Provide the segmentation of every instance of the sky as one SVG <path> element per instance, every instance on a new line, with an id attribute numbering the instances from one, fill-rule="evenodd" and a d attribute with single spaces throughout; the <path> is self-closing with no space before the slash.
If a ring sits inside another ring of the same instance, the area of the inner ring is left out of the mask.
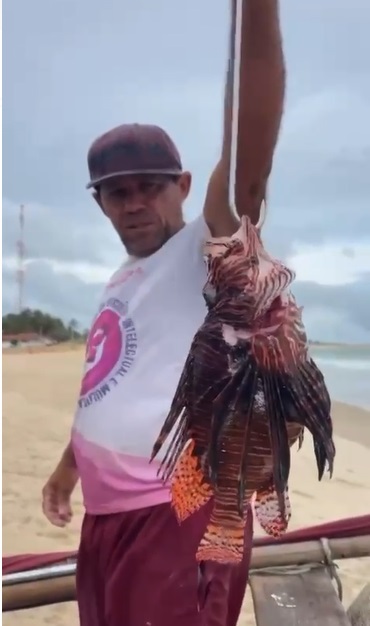
<path id="1" fill-rule="evenodd" d="M 221 149 L 223 85 L 226 65 L 229 1 L 187 0 L 186 4 L 167 0 L 110 0 L 106 3 L 96 0 L 3 0 L 3 313 L 16 309 L 17 301 L 15 278 L 19 204 L 25 204 L 26 269 L 24 303 L 79 322 L 83 329 L 90 324 L 105 280 L 120 265 L 125 251 L 85 187 L 88 178 L 86 152 L 94 138 L 119 123 L 143 122 L 161 124 L 177 142 L 185 167 L 193 173 L 193 190 L 184 210 L 189 220 L 201 212 L 207 181 Z M 269 203 L 265 229 L 266 247 L 296 270 L 295 295 L 304 308 L 304 317 L 310 338 L 329 341 L 370 342 L 370 40 L 368 36 L 370 5 L 363 0 L 309 0 L 281 0 L 281 18 L 288 77 L 285 113 L 269 189 Z"/>

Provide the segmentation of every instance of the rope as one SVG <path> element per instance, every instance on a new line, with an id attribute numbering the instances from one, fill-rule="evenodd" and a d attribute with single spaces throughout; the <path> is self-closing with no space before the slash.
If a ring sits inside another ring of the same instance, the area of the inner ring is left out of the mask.
<path id="1" fill-rule="evenodd" d="M 239 107 L 239 94 L 240 80 L 241 58 L 242 30 L 243 8 L 243 0 L 236 0 L 235 15 L 235 31 L 230 33 L 230 48 L 229 53 L 230 55 L 229 62 L 232 69 L 232 78 L 231 129 L 230 164 L 229 175 L 229 204 L 235 217 L 239 220 L 239 216 L 236 205 L 235 192 L 237 161 L 238 137 Z M 231 20 L 231 26 L 233 25 Z"/>
<path id="2" fill-rule="evenodd" d="M 300 565 L 274 566 L 268 566 L 263 568 L 251 569 L 248 575 L 301 575 L 309 572 L 315 569 L 326 569 L 331 579 L 335 581 L 339 598 L 342 602 L 343 594 L 343 586 L 338 571 L 338 565 L 333 560 L 329 540 L 326 538 L 321 538 L 320 542 L 323 552 L 324 559 L 320 562 L 311 562 Z"/>
<path id="3" fill-rule="evenodd" d="M 337 564 L 333 561 L 331 549 L 329 540 L 326 538 L 321 538 L 320 541 L 324 553 L 326 568 L 332 580 L 335 580 L 337 587 L 338 595 L 340 600 L 342 601 L 343 595 L 343 588 L 341 580 L 338 573 L 338 568 Z"/>

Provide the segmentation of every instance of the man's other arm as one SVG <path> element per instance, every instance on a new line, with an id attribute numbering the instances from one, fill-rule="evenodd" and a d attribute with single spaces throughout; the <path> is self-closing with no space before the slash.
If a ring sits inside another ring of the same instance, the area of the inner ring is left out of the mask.
<path id="1" fill-rule="evenodd" d="M 235 195 L 237 209 L 240 217 L 247 213 L 254 224 L 258 222 L 261 203 L 265 199 L 267 183 L 271 171 L 274 152 L 277 141 L 282 118 L 285 88 L 285 69 L 280 28 L 278 0 L 244 0 L 243 14 L 239 101 L 238 140 L 237 165 Z M 234 233 L 238 226 L 238 222 L 230 209 L 228 193 L 231 137 L 232 71 L 230 64 L 225 87 L 224 124 L 222 155 L 209 181 L 204 208 L 205 219 L 213 236 L 228 236 Z M 235 17 L 236 0 L 231 0 L 233 21 Z"/>

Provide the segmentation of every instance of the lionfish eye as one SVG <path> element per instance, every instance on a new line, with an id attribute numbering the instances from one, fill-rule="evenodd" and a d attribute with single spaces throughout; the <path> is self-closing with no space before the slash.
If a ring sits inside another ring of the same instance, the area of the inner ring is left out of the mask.
<path id="1" fill-rule="evenodd" d="M 231 254 L 233 254 L 235 250 L 235 244 L 233 245 L 231 244 L 227 244 L 225 253 L 224 253 L 223 257 L 224 259 L 228 258 Z"/>
<path id="2" fill-rule="evenodd" d="M 207 306 L 211 308 L 214 303 L 216 299 L 217 292 L 215 287 L 208 281 L 204 287 L 203 290 L 203 296 Z"/>

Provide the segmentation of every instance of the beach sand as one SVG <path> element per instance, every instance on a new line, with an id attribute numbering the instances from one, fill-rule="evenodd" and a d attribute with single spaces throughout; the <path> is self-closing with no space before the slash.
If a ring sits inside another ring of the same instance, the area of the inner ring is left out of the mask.
<path id="1" fill-rule="evenodd" d="M 3 356 L 3 554 L 55 551 L 73 549 L 78 545 L 79 529 L 83 512 L 80 490 L 75 493 L 74 518 L 68 530 L 55 529 L 43 518 L 40 507 L 40 493 L 44 482 L 53 468 L 68 438 L 77 394 L 83 359 L 82 349 L 66 352 L 55 352 L 39 354 L 8 354 Z M 318 483 L 311 442 L 308 435 L 302 450 L 294 453 L 291 483 L 291 496 L 293 511 L 291 529 L 341 518 L 369 513 L 370 476 L 369 471 L 370 429 L 370 412 L 334 402 L 333 413 L 336 437 L 337 455 L 334 477 L 331 481 L 327 478 Z M 22 626 L 39 625 L 68 626 L 79 623 L 75 603 L 4 614 L 4 626 Z M 370 558 L 361 560 L 341 562 L 339 571 L 344 587 L 344 603 L 348 604 L 370 578 Z M 243 613 L 240 619 L 240 626 L 252 626 L 254 622 L 250 596 L 247 592 Z"/>

